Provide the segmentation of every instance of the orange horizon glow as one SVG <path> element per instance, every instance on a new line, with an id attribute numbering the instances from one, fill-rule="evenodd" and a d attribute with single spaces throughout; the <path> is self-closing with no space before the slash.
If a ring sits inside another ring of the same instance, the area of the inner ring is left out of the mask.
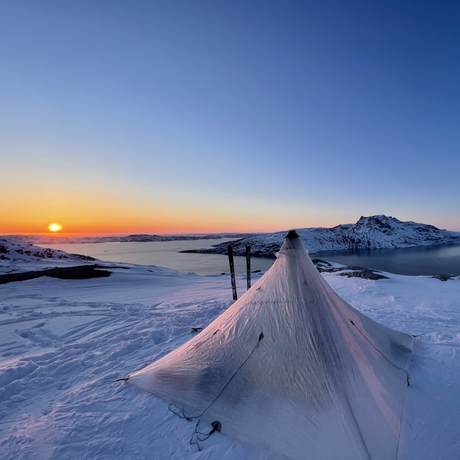
<path id="1" fill-rule="evenodd" d="M 74 234 L 81 236 L 91 235 L 148 234 L 202 234 L 225 233 L 267 233 L 313 227 L 333 227 L 339 224 L 352 223 L 356 222 L 360 216 L 345 209 L 332 212 L 326 207 L 313 204 L 307 206 L 283 200 L 267 202 L 254 196 L 250 205 L 245 207 L 233 202 L 208 202 L 181 196 L 166 197 L 159 195 L 153 202 L 145 194 L 141 196 L 109 192 L 97 189 L 84 192 L 77 190 L 61 190 L 57 194 L 55 190 L 45 189 L 40 190 L 22 189 L 3 202 L 0 217 L 0 235 L 20 235 L 45 234 L 56 239 Z M 454 224 L 428 221 L 438 227 L 456 231 Z M 59 223 L 61 230 L 53 232 L 48 229 L 50 222 Z M 416 216 L 395 216 L 399 218 L 417 221 Z"/>
<path id="2" fill-rule="evenodd" d="M 167 225 L 159 227 L 137 227 L 116 225 L 111 227 L 99 226 L 84 227 L 67 225 L 65 232 L 58 230 L 52 230 L 48 227 L 49 232 L 45 232 L 42 226 L 20 227 L 11 227 L 0 230 L 0 235 L 28 235 L 45 234 L 49 236 L 58 238 L 77 234 L 82 236 L 91 235 L 148 234 L 204 234 L 237 233 L 268 233 L 287 230 L 294 228 L 304 228 L 308 225 L 287 226 L 286 228 L 268 226 L 250 226 L 243 228 L 243 226 L 232 224 L 226 226 L 223 224 L 214 224 L 213 225 L 199 224 L 183 226 L 177 225 Z"/>
<path id="3" fill-rule="evenodd" d="M 286 215 L 279 215 L 274 220 L 273 215 L 279 214 L 274 206 L 266 207 L 254 205 L 254 209 L 244 210 L 238 209 L 235 205 L 202 203 L 194 199 L 184 199 L 180 197 L 165 198 L 160 196 L 152 202 L 147 196 L 132 196 L 120 193 L 115 194 L 102 190 L 89 188 L 85 191 L 60 189 L 59 193 L 49 188 L 39 190 L 23 189 L 12 195 L 10 199 L 1 204 L 4 209 L 0 215 L 0 235 L 25 234 L 47 234 L 57 238 L 70 234 L 92 235 L 97 234 L 175 234 L 239 232 L 243 233 L 276 231 L 292 225 L 294 220 Z M 51 232 L 47 228 L 51 222 L 63 226 L 60 232 Z M 309 226 L 306 221 L 302 226 Z M 296 223 L 302 223 L 301 218 Z"/>
<path id="4" fill-rule="evenodd" d="M 230 233 L 267 233 L 309 227 L 313 225 L 309 222 L 301 223 L 288 222 L 288 218 L 278 226 L 274 226 L 272 222 L 260 222 L 259 224 L 242 219 L 238 222 L 231 219 L 218 221 L 208 218 L 198 222 L 171 216 L 170 221 L 148 222 L 141 222 L 141 219 L 136 219 L 138 223 L 126 222 L 98 222 L 92 221 L 91 223 L 77 220 L 61 219 L 63 223 L 59 229 L 53 230 L 48 225 L 41 223 L 25 222 L 22 226 L 17 222 L 6 226 L 0 224 L 0 235 L 24 235 L 45 234 L 49 236 L 58 238 L 76 234 L 83 236 L 88 235 L 147 234 L 197 234 Z"/>
<path id="5" fill-rule="evenodd" d="M 281 231 L 293 228 L 302 228 L 320 224 L 320 218 L 322 226 L 329 224 L 328 219 L 309 211 L 308 215 L 316 215 L 317 222 L 305 218 L 307 212 L 299 212 L 279 203 L 267 203 L 255 201 L 249 208 L 243 209 L 232 203 L 208 203 L 181 197 L 165 198 L 161 196 L 152 202 L 145 194 L 139 197 L 126 194 L 110 193 L 96 189 L 83 192 L 79 190 L 62 190 L 58 193 L 48 188 L 39 190 L 21 190 L 4 203 L 5 210 L 0 216 L 0 235 L 27 234 L 46 234 L 57 238 L 72 234 L 88 235 L 105 234 L 200 234 L 223 233 L 252 233 Z M 48 230 L 50 222 L 57 223 L 62 227 L 60 231 L 52 232 Z"/>
<path id="6" fill-rule="evenodd" d="M 183 215 L 161 216 L 164 218 L 154 218 L 134 219 L 126 218 L 117 222 L 112 218 L 105 221 L 102 217 L 98 222 L 92 216 L 85 219 L 60 219 L 60 228 L 53 231 L 48 224 L 41 219 L 41 222 L 32 222 L 28 219 L 23 223 L 16 219 L 7 223 L 0 222 L 0 235 L 30 235 L 45 234 L 56 239 L 72 235 L 86 236 L 99 235 L 144 234 L 203 234 L 236 233 L 268 233 L 313 227 L 332 227 L 338 224 L 348 222 L 336 222 L 329 219 L 324 219 L 320 222 L 313 222 L 306 219 L 302 222 L 287 218 L 280 218 L 278 224 L 274 225 L 271 219 L 265 219 L 261 218 L 259 223 L 252 221 L 246 216 L 238 221 L 234 218 L 223 219 L 204 217 L 200 221 L 189 219 Z"/>

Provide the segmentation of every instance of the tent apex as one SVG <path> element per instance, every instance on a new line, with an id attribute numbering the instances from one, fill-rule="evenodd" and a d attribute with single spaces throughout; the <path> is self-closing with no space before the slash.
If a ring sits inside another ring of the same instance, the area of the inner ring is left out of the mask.
<path id="1" fill-rule="evenodd" d="M 286 236 L 286 239 L 294 239 L 299 237 L 299 236 L 295 230 L 290 230 Z"/>

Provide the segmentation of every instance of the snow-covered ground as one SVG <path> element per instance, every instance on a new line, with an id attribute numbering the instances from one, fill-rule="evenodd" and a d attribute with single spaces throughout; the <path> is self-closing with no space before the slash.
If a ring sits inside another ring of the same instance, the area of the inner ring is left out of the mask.
<path id="1" fill-rule="evenodd" d="M 78 254 L 71 254 L 63 251 L 46 248 L 38 247 L 31 244 L 15 242 L 9 239 L 0 238 L 0 275 L 20 273 L 31 271 L 55 268 L 71 267 L 77 265 L 83 265 L 97 263 L 100 262 L 91 257 Z"/>
<path id="2" fill-rule="evenodd" d="M 202 444 L 202 452 L 188 443 L 196 425 L 173 415 L 163 401 L 128 384 L 114 381 L 152 362 L 191 337 L 191 327 L 204 327 L 232 303 L 229 276 L 200 277 L 152 267 L 124 265 L 131 268 L 114 268 L 110 277 L 78 280 L 65 280 L 45 277 L 0 285 L 0 457 L 7 459 L 258 459 L 278 459 L 274 454 L 233 440 L 218 432 Z M 323 275 L 339 295 L 368 316 L 397 330 L 418 335 L 412 358 L 411 386 L 407 391 L 399 460 L 458 460 L 460 456 L 460 277 L 445 282 L 429 277 L 412 277 L 388 274 L 389 279 L 373 281 L 331 273 Z M 245 279 L 241 276 L 238 280 L 239 293 L 245 292 Z"/>

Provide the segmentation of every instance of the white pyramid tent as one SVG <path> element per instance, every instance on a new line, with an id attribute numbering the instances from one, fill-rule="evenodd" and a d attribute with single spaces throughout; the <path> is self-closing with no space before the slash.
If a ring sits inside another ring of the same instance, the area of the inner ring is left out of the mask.
<path id="1" fill-rule="evenodd" d="M 177 349 L 140 371 L 129 376 L 128 382 L 153 393 L 182 410 L 189 416 L 209 422 L 218 421 L 222 423 L 222 432 L 241 440 L 261 446 L 286 458 L 321 460 L 391 460 L 397 458 L 403 408 L 408 384 L 408 373 L 413 337 L 380 325 L 357 311 L 337 295 L 318 272 L 295 232 L 290 232 L 270 270 L 243 296 L 199 334 Z"/>

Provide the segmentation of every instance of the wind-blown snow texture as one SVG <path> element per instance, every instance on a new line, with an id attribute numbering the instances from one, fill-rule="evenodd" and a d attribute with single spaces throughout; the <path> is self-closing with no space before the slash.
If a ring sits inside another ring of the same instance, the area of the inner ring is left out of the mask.
<path id="1" fill-rule="evenodd" d="M 150 394 L 114 380 L 143 367 L 191 338 L 190 328 L 206 326 L 232 303 L 229 276 L 200 277 L 152 267 L 132 266 L 130 269 L 113 269 L 112 277 L 83 280 L 66 280 L 43 278 L 0 285 L 0 453 L 4 459 L 207 459 L 279 459 L 274 454 L 233 440 L 218 432 L 204 443 L 202 453 L 188 443 L 195 425 L 172 415 L 164 402 Z M 460 453 L 460 305 L 460 277 L 443 282 L 433 278 L 386 274 L 390 279 L 374 281 L 339 276 L 331 273 L 322 275 L 339 295 L 369 317 L 394 329 L 418 335 L 412 357 L 411 386 L 408 390 L 403 420 L 399 460 L 458 460 Z M 245 278 L 237 277 L 239 292 L 244 292 Z"/>
<path id="2" fill-rule="evenodd" d="M 296 229 L 299 235 L 311 254 L 326 250 L 397 248 L 445 244 L 460 244 L 460 237 L 456 233 L 438 229 L 434 226 L 412 222 L 403 222 L 393 217 L 388 217 L 384 215 L 379 215 L 368 217 L 361 217 L 356 224 L 344 224 L 331 228 L 312 228 Z M 234 254 L 244 256 L 247 244 L 251 244 L 251 251 L 252 255 L 269 257 L 278 251 L 284 240 L 287 231 L 268 234 L 262 234 L 246 237 L 238 241 L 232 242 Z M 211 249 L 205 249 L 194 252 L 226 254 L 228 243 L 223 243 Z"/>

